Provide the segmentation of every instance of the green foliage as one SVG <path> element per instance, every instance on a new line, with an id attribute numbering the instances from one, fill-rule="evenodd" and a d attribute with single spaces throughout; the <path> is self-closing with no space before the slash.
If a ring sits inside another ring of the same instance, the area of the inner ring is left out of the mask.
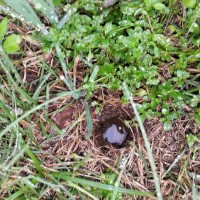
<path id="1" fill-rule="evenodd" d="M 187 142 L 190 149 L 193 147 L 194 143 L 198 141 L 198 139 L 195 135 L 191 134 L 188 134 L 187 137 Z"/>
<path id="2" fill-rule="evenodd" d="M 155 9 L 161 11 L 163 13 L 167 13 L 165 14 L 169 13 L 169 9 L 164 5 L 166 4 L 160 3 L 155 3 L 153 6 Z"/>
<path id="3" fill-rule="evenodd" d="M 191 134 L 189 134 L 186 136 L 187 142 L 190 152 L 192 156 L 193 161 L 194 160 L 196 156 L 197 153 L 199 153 L 200 148 L 198 144 L 200 141 L 200 140 L 197 136 L 190 133 Z"/>
<path id="4" fill-rule="evenodd" d="M 139 110 L 143 119 L 155 116 L 161 116 L 165 130 L 169 130 L 171 121 L 178 118 L 184 106 L 193 99 L 186 91 L 186 83 L 190 78 L 190 73 L 186 70 L 190 63 L 195 63 L 199 61 L 199 52 L 198 48 L 188 49 L 191 44 L 193 38 L 187 41 L 185 35 L 189 29 L 176 27 L 177 34 L 167 39 L 163 30 L 163 23 L 158 15 L 169 14 L 169 8 L 161 1 L 152 1 L 148 0 L 144 1 L 122 1 L 108 9 L 99 10 L 101 4 L 97 1 L 92 2 L 84 0 L 72 5 L 75 12 L 71 17 L 67 24 L 60 29 L 52 28 L 47 36 L 41 38 L 44 51 L 50 51 L 55 48 L 55 44 L 60 43 L 65 51 L 67 57 L 74 58 L 78 55 L 90 63 L 90 68 L 93 68 L 93 63 L 99 67 L 98 76 L 97 80 L 92 85 L 88 78 L 85 78 L 85 84 L 84 88 L 91 93 L 98 87 L 95 87 L 96 83 L 100 83 L 113 90 L 121 89 L 122 82 L 126 82 L 130 90 L 135 96 L 139 96 L 139 91 L 143 91 L 143 98 L 144 102 L 139 106 Z M 192 19 L 194 20 L 193 12 L 197 12 L 197 10 L 192 11 L 188 10 L 185 24 L 190 23 L 190 32 L 194 31 L 194 38 L 199 31 L 197 29 L 193 30 Z M 162 67 L 167 65 L 170 75 L 166 78 L 162 77 Z M 171 39 L 175 38 L 179 40 L 179 48 L 173 45 Z M 73 58 L 68 66 L 73 66 Z M 195 22 L 199 21 L 197 16 Z M 126 100 L 123 96 L 121 100 Z M 198 104 L 199 100 L 197 100 L 196 105 Z"/>
<path id="5" fill-rule="evenodd" d="M 58 17 L 56 13 L 55 12 L 54 4 L 50 1 L 40 0 L 29 0 L 31 1 L 23 0 L 14 0 L 16 1 L 10 0 L 3 0 L 3 3 L 1 0 L 0 5 L 0 11 L 7 15 L 9 15 L 12 17 L 35 27 L 39 30 L 44 34 L 48 34 L 44 24 L 42 23 L 37 14 L 36 11 L 42 13 L 44 17 L 49 20 L 52 24 L 57 24 L 58 22 Z"/>
<path id="6" fill-rule="evenodd" d="M 199 107 L 196 111 L 196 114 L 195 112 L 194 117 L 196 124 L 200 126 L 200 109 Z"/>
<path id="7" fill-rule="evenodd" d="M 186 8 L 195 8 L 197 1 L 198 0 L 183 0 L 183 3 Z"/>
<path id="8" fill-rule="evenodd" d="M 14 53 L 19 50 L 20 50 L 20 45 L 22 38 L 21 40 L 21 36 L 14 34 L 9 35 L 7 38 L 6 37 L 4 44 L 3 42 L 3 47 L 5 51 L 5 52 L 9 54 Z"/>
<path id="9" fill-rule="evenodd" d="M 103 174 L 101 174 L 101 177 L 102 183 L 110 185 L 114 185 L 116 181 L 117 177 L 118 176 L 114 173 L 110 172 Z M 113 191 L 112 193 L 112 191 L 99 190 L 99 196 L 100 194 L 103 198 L 104 197 L 105 200 L 110 200 L 112 196 Z M 123 197 L 121 193 L 119 193 L 116 198 L 116 200 L 120 200 L 124 198 Z M 121 188 L 121 185 L 120 186 Z"/>
<path id="10" fill-rule="evenodd" d="M 4 18 L 0 24 L 0 41 L 2 41 L 3 40 L 5 35 L 7 31 L 7 18 Z"/>
<path id="11" fill-rule="evenodd" d="M 4 42 L 3 40 L 4 40 L 5 35 L 7 31 L 7 18 L 4 18 L 0 24 L 0 39 L 1 43 L 3 41 L 3 46 L 4 51 L 9 54 L 11 54 L 17 52 L 19 49 L 20 51 L 20 44 L 22 40 L 21 36 L 14 34 L 12 34 L 6 37 Z"/>
<path id="12" fill-rule="evenodd" d="M 62 1 L 63 0 L 53 0 L 53 4 L 56 6 L 57 6 L 61 5 Z"/>

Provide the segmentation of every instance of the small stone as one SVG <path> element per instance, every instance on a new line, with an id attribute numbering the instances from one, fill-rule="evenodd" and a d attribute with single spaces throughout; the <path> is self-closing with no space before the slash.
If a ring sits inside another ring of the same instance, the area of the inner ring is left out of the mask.
<path id="1" fill-rule="evenodd" d="M 122 146 L 126 139 L 128 134 L 128 130 L 127 128 L 121 120 L 117 118 L 112 118 L 106 122 L 106 126 L 105 130 L 103 134 L 103 137 L 105 141 L 118 146 Z"/>

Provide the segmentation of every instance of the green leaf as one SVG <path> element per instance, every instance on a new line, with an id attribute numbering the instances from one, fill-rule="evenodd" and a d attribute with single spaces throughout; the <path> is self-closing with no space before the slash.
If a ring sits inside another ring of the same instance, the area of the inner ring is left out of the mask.
<path id="1" fill-rule="evenodd" d="M 200 39 L 196 39 L 195 37 L 194 42 L 194 43 L 199 49 L 200 45 Z"/>
<path id="2" fill-rule="evenodd" d="M 95 66 L 89 79 L 89 82 L 94 82 L 98 74 L 99 68 L 99 66 Z"/>
<path id="3" fill-rule="evenodd" d="M 110 35 L 114 34 L 117 30 L 117 26 L 112 24 L 111 22 L 110 22 L 106 24 L 104 28 L 105 32 L 105 35 Z"/>
<path id="4" fill-rule="evenodd" d="M 132 15 L 135 11 L 137 7 L 132 7 L 129 5 L 125 5 L 127 6 L 122 6 L 120 9 L 122 13 L 128 15 Z"/>
<path id="5" fill-rule="evenodd" d="M 1 21 L 0 26 L 0 40 L 4 40 L 3 39 L 6 33 L 7 29 L 7 18 L 5 18 Z"/>
<path id="6" fill-rule="evenodd" d="M 193 148 L 192 147 L 197 140 L 198 140 L 196 136 L 192 134 L 188 134 L 187 136 L 186 134 L 186 137 L 189 148 Z"/>
<path id="7" fill-rule="evenodd" d="M 194 95 L 192 99 L 191 98 L 189 102 L 191 107 L 196 107 L 200 102 L 200 100 L 198 96 Z M 198 113 L 197 112 L 197 114 L 198 114 Z"/>
<path id="8" fill-rule="evenodd" d="M 165 121 L 164 124 L 164 129 L 165 131 L 169 131 L 171 126 L 171 125 L 170 121 Z"/>
<path id="9" fill-rule="evenodd" d="M 3 47 L 6 52 L 7 54 L 8 52 L 8 54 L 17 52 L 20 48 L 20 44 L 22 40 L 21 36 L 14 34 L 12 34 L 8 36 L 3 44 Z"/>
<path id="10" fill-rule="evenodd" d="M 157 3 L 152 6 L 155 8 L 155 9 L 160 11 L 164 13 L 169 13 L 169 9 L 162 3 Z"/>
<path id="11" fill-rule="evenodd" d="M 142 97 L 148 94 L 148 92 L 142 88 L 138 89 L 136 92 L 136 96 Z"/>
<path id="12" fill-rule="evenodd" d="M 78 42 L 73 45 L 73 49 L 78 51 L 87 52 L 88 51 L 88 47 L 87 49 L 86 43 L 85 45 L 83 42 Z"/>
<path id="13" fill-rule="evenodd" d="M 104 65 L 100 67 L 99 71 L 99 75 L 105 75 L 113 72 L 114 68 L 114 65 L 112 64 L 107 63 L 105 64 Z"/>
<path id="14" fill-rule="evenodd" d="M 160 34 L 155 34 L 154 37 L 154 41 L 155 41 L 159 44 L 166 48 L 170 45 L 169 44 L 166 37 L 164 35 Z"/>
<path id="15" fill-rule="evenodd" d="M 196 113 L 194 116 L 194 117 L 196 124 L 200 126 L 200 113 Z"/>
<path id="16" fill-rule="evenodd" d="M 59 6 L 62 2 L 62 0 L 53 0 L 53 4 L 56 6 Z"/>
<path id="17" fill-rule="evenodd" d="M 196 0 L 183 0 L 183 5 L 187 8 L 195 8 L 196 6 Z"/>

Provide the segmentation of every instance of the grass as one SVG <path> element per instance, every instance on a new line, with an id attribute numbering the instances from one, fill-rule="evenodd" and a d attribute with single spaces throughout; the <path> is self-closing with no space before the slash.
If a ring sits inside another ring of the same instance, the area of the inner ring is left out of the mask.
<path id="1" fill-rule="evenodd" d="M 200 4 L 197 0 L 195 6 L 186 1 L 121 1 L 114 4 L 106 2 L 84 0 L 67 3 L 63 1 L 53 1 L 54 5 L 41 0 L 33 1 L 34 5 L 41 3 L 40 12 L 25 1 L 21 2 L 16 8 L 10 0 L 1 2 L 1 20 L 6 16 L 8 20 L 0 24 L 0 91 L 0 199 L 144 199 L 175 199 L 184 198 L 198 199 L 198 193 L 200 188 L 199 179 L 199 162 L 200 122 L 199 105 L 200 101 L 199 84 L 199 38 L 200 23 L 198 13 Z M 131 139 L 127 142 L 123 148 L 118 148 L 101 141 L 102 127 L 112 117 L 123 118 L 130 128 Z M 5 49 L 5 42 L 11 33 L 21 38 L 20 50 L 11 53 L 9 46 L 17 50 L 19 44 L 13 40 Z M 42 28 L 41 32 L 36 32 L 32 27 L 38 27 Z M 16 19 L 8 12 L 13 9 Z M 23 5 L 27 9 L 21 12 Z"/>

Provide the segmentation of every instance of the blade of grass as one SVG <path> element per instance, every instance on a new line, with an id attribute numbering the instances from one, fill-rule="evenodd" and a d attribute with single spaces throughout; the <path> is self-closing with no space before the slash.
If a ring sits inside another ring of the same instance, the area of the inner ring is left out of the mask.
<path id="1" fill-rule="evenodd" d="M 16 84 L 16 82 L 13 78 L 10 73 L 6 68 L 4 64 L 0 61 L 1 66 L 6 73 L 7 76 L 9 81 L 12 82 L 9 84 L 13 85 L 20 94 L 23 100 L 24 98 L 27 102 L 27 100 L 32 103 L 35 103 L 35 100 L 31 98 L 27 92 L 22 88 L 17 85 L 19 84 Z"/>
<path id="2" fill-rule="evenodd" d="M 105 190 L 108 191 L 113 191 L 115 190 L 115 186 L 92 181 L 81 178 L 77 178 L 72 176 L 69 176 L 69 173 L 61 172 L 50 173 L 56 178 L 64 180 L 69 181 L 83 185 L 91 186 L 92 187 Z M 127 189 L 119 187 L 118 190 L 119 193 L 122 193 L 130 195 L 134 195 L 146 197 L 154 197 L 154 194 L 150 192 L 142 191 Z"/>
<path id="3" fill-rule="evenodd" d="M 38 99 L 39 95 L 41 91 L 42 87 L 46 82 L 51 75 L 51 73 L 46 74 L 48 75 L 43 76 L 44 79 L 43 80 L 37 88 L 32 97 L 34 99 Z"/>
<path id="4" fill-rule="evenodd" d="M 56 44 L 56 52 L 62 67 L 64 74 L 64 78 L 62 79 L 70 91 L 72 91 L 73 85 L 69 77 L 67 72 L 67 68 L 66 64 L 64 60 L 64 56 L 59 45 L 60 44 Z M 81 94 L 75 93 L 72 94 L 72 95 L 74 99 L 78 99 L 80 95 Z"/>
<path id="5" fill-rule="evenodd" d="M 0 122 L 3 123 L 8 123 L 8 119 L 7 121 L 3 116 L 0 115 Z"/>
<path id="6" fill-rule="evenodd" d="M 46 94 L 45 97 L 46 95 L 46 100 L 49 100 L 50 92 L 49 84 L 47 84 L 46 87 Z M 49 104 L 47 104 L 45 105 L 44 116 L 47 117 L 49 112 L 49 111 L 48 107 L 49 109 Z"/>
<path id="7" fill-rule="evenodd" d="M 21 142 L 24 147 L 26 152 L 33 162 L 34 165 L 40 176 L 44 175 L 43 174 L 43 171 L 40 165 L 40 163 L 38 159 L 37 158 L 29 148 L 28 146 L 23 139 L 24 138 L 21 138 Z"/>
<path id="8" fill-rule="evenodd" d="M 20 156 L 22 156 L 23 152 L 24 151 L 20 152 L 21 150 L 21 146 L 19 141 L 20 137 L 20 135 L 17 129 L 17 127 L 14 127 L 14 131 L 13 129 L 14 134 L 11 134 L 9 138 L 9 145 L 7 142 L 7 147 L 12 151 L 8 151 L 3 163 L 1 164 L 1 168 L 5 168 L 3 169 L 7 171 L 10 169 L 8 168 L 11 168 L 15 161 L 17 161 Z M 6 148 L 6 145 L 5 146 Z"/>
<path id="9" fill-rule="evenodd" d="M 167 175 L 176 164 L 185 154 L 186 150 L 185 148 L 181 153 L 182 154 L 178 155 L 174 161 L 167 170 L 161 178 L 162 179 Z"/>
<path id="10" fill-rule="evenodd" d="M 70 198 L 67 199 L 76 200 L 75 196 L 74 198 L 74 195 L 71 194 L 65 187 L 61 186 L 61 188 L 65 193 L 65 194 L 69 196 Z M 57 179 L 50 175 L 51 180 L 58 185 L 62 184 L 60 182 L 60 181 L 57 180 Z"/>
<path id="11" fill-rule="evenodd" d="M 93 128 L 92 119 L 90 111 L 88 102 L 86 100 L 84 101 L 85 109 L 85 113 L 86 117 L 87 125 L 88 134 L 86 135 L 86 139 L 90 139 L 90 138 L 92 134 Z"/>
<path id="12" fill-rule="evenodd" d="M 21 21 L 25 21 L 24 20 L 29 24 L 31 24 L 36 27 L 40 30 L 46 35 L 48 32 L 45 27 L 43 23 L 42 23 L 37 15 L 29 3 L 25 0 L 14 0 L 16 1 L 10 0 L 4 0 L 5 3 L 17 13 L 19 14 L 19 18 Z M 11 12 L 10 15 L 12 16 Z M 13 10 L 9 11 L 12 12 L 12 11 Z"/>
<path id="13" fill-rule="evenodd" d="M 95 80 L 97 76 L 99 70 L 99 66 L 95 66 L 89 79 L 89 82 L 93 83 Z"/>
<path id="14" fill-rule="evenodd" d="M 14 156 L 16 157 L 13 157 L 11 161 L 7 164 L 6 165 L 4 168 L 7 172 L 14 164 L 18 159 L 24 155 L 24 152 L 27 150 L 24 148 L 20 150 L 21 151 Z"/>
<path id="15" fill-rule="evenodd" d="M 193 178 L 192 189 L 192 199 L 194 200 L 198 200 L 198 197 L 195 183 L 194 178 L 195 180 L 195 176 L 193 174 Z"/>
<path id="16" fill-rule="evenodd" d="M 134 147 L 142 160 L 144 165 L 145 171 L 149 177 L 150 174 L 150 171 L 148 167 L 147 162 L 144 157 L 140 149 L 132 142 L 130 142 L 130 145 Z"/>
<path id="17" fill-rule="evenodd" d="M 136 105 L 133 100 L 133 98 L 129 91 L 125 82 L 123 84 L 123 89 L 127 98 L 130 102 L 135 114 L 137 120 L 142 134 L 147 151 L 151 168 L 153 172 L 153 175 L 156 189 L 157 197 L 158 200 L 162 200 L 163 199 L 162 196 L 160 186 L 158 175 L 156 171 L 156 168 L 152 152 L 151 151 L 150 143 L 149 143 L 147 135 L 145 129 L 143 125 L 142 120 L 138 112 Z"/>
<path id="18" fill-rule="evenodd" d="M 49 116 L 45 117 L 45 119 L 49 124 L 55 132 L 57 132 L 58 135 L 63 135 L 63 131 L 58 128 L 57 126 L 52 120 L 47 117 Z"/>
<path id="19" fill-rule="evenodd" d="M 19 199 L 19 197 L 26 193 L 28 191 L 28 187 L 26 186 L 25 186 L 21 188 L 16 192 L 6 199 L 8 200 L 12 200 Z"/>
<path id="20" fill-rule="evenodd" d="M 60 21 L 57 26 L 58 29 L 61 29 L 65 23 L 69 20 L 70 16 L 77 10 L 71 6 L 72 7 L 68 7 L 70 8 L 68 9 L 66 14 L 64 16 Z"/>
<path id="21" fill-rule="evenodd" d="M 0 99 L 0 109 L 1 107 L 3 114 L 7 117 L 11 119 L 9 120 L 14 120 L 14 117 L 11 113 L 8 107 L 7 105 L 6 107 L 5 101 Z"/>
<path id="22" fill-rule="evenodd" d="M 46 101 L 43 103 L 36 106 L 25 113 L 18 118 L 10 124 L 1 132 L 0 133 L 0 139 L 1 139 L 3 135 L 9 131 L 17 124 L 23 119 L 25 118 L 36 111 L 41 109 L 47 104 L 54 102 L 63 97 L 74 94 L 76 92 L 81 90 L 72 90 L 74 91 L 65 92 L 58 94 L 58 96 Z"/>
<path id="23" fill-rule="evenodd" d="M 59 45 L 60 44 L 56 44 L 56 53 L 58 57 L 62 67 L 64 73 L 65 79 L 63 80 L 70 91 L 71 89 L 72 91 L 72 83 L 69 77 L 67 72 L 67 68 L 66 64 L 64 60 L 64 54 L 63 54 Z"/>
<path id="24" fill-rule="evenodd" d="M 4 51 L 1 45 L 0 46 L 0 55 L 1 55 L 3 59 L 4 65 L 6 65 L 5 69 L 4 70 L 5 72 L 9 70 L 14 74 L 17 81 L 21 84 L 23 88 L 25 88 L 24 86 L 23 79 L 22 81 L 21 77 L 16 69 L 16 68 L 13 64 L 8 56 Z M 3 65 L 2 61 L 1 64 L 2 65 Z"/>
<path id="25" fill-rule="evenodd" d="M 115 184 L 115 188 L 112 195 L 111 200 L 115 200 L 116 199 L 119 186 L 122 176 L 126 166 L 126 164 L 130 156 L 127 158 L 126 159 L 122 164 L 120 173 Z M 123 162 L 123 159 L 122 160 Z"/>
<path id="26" fill-rule="evenodd" d="M 183 163 L 183 166 L 182 164 L 181 169 L 178 176 L 177 181 L 179 183 L 181 183 L 183 178 L 186 173 L 187 175 L 187 167 L 189 163 L 189 158 L 190 160 L 189 156 L 187 156 Z"/>
<path id="27" fill-rule="evenodd" d="M 27 176 L 29 177 L 25 177 L 31 180 L 34 180 L 47 186 L 54 189 L 55 190 L 59 191 L 59 189 L 63 190 L 66 194 L 67 196 L 71 197 L 73 196 L 62 184 L 58 182 L 58 184 L 53 183 L 49 181 L 48 180 L 48 179 L 43 178 L 34 176 L 32 175 Z"/>
<path id="28" fill-rule="evenodd" d="M 68 184 L 69 186 L 74 188 L 85 194 L 91 198 L 95 200 L 99 200 L 97 198 L 85 190 L 79 186 L 70 181 L 68 181 Z"/>
<path id="29" fill-rule="evenodd" d="M 35 7 L 35 9 L 39 10 L 51 23 L 56 24 L 58 21 L 58 16 L 56 15 L 54 6 L 52 2 L 52 1 L 36 0 L 30 0 L 30 1 Z"/>

